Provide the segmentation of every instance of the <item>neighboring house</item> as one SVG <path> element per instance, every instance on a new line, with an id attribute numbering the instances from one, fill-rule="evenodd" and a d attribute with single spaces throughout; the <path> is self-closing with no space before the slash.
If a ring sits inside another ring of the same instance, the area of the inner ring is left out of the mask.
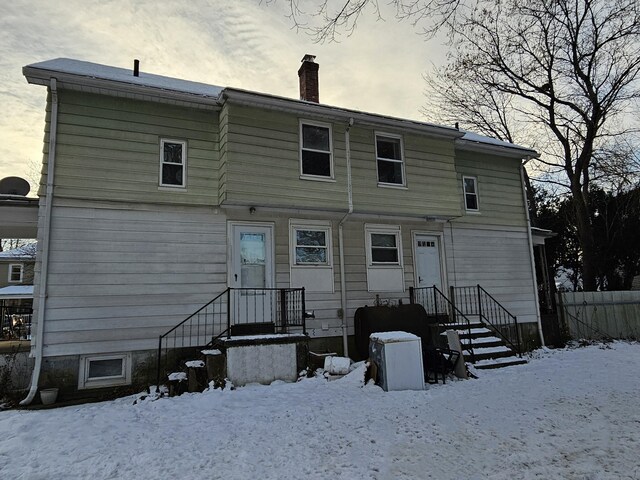
<path id="1" fill-rule="evenodd" d="M 43 178 L 40 189 L 40 218 L 36 316 L 38 324 L 31 351 L 39 362 L 34 382 L 79 389 L 136 382 L 153 368 L 159 336 L 229 287 L 306 289 L 305 310 L 314 313 L 306 324 L 312 350 L 342 352 L 354 332 L 354 310 L 377 300 L 409 302 L 409 288 L 481 285 L 518 318 L 522 337 L 538 340 L 539 318 L 531 239 L 521 179 L 522 160 L 538 155 L 532 150 L 447 127 L 318 104 L 317 64 L 307 55 L 300 69 L 301 100 L 191 82 L 68 59 L 56 59 L 24 67 L 27 82 L 48 87 Z M 245 316 L 257 317 L 256 296 L 239 307 Z"/>
<path id="2" fill-rule="evenodd" d="M 31 314 L 33 299 L 34 266 L 36 259 L 36 243 L 29 243 L 20 247 L 0 252 L 0 340 L 28 339 L 30 334 Z"/>

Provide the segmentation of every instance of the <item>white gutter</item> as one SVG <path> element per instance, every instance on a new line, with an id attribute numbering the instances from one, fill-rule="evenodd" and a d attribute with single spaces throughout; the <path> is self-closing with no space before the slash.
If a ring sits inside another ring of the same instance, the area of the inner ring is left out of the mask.
<path id="1" fill-rule="evenodd" d="M 542 346 L 545 346 L 545 341 L 542 328 L 541 318 L 537 286 L 537 278 L 535 264 L 533 241 L 531 231 L 531 227 L 524 175 L 524 169 L 526 164 L 532 157 L 528 157 L 521 165 L 520 173 L 523 198 L 526 217 L 527 229 L 527 235 L 529 247 L 530 261 L 531 269 L 532 267 L 534 300 L 539 335 Z"/>
<path id="2" fill-rule="evenodd" d="M 53 199 L 54 176 L 57 130 L 58 104 L 57 85 L 56 78 L 51 78 L 50 82 L 51 104 L 47 174 L 44 221 L 42 236 L 39 242 L 42 246 L 42 250 L 38 298 L 37 323 L 35 353 L 31 351 L 35 358 L 35 365 L 32 373 L 30 389 L 26 398 L 20 402 L 20 405 L 29 405 L 33 400 L 38 389 L 39 378 L 42 364 L 45 309 L 46 304 L 49 248 L 50 236 L 51 214 Z"/>
<path id="3" fill-rule="evenodd" d="M 344 253 L 343 226 L 347 219 L 353 212 L 352 185 L 350 149 L 350 129 L 354 123 L 354 119 L 350 118 L 347 126 L 345 130 L 345 152 L 347 167 L 347 181 L 348 211 L 340 221 L 338 226 L 339 242 L 340 277 L 341 289 L 342 329 L 343 343 L 343 356 L 348 357 L 347 303 L 346 279 Z"/>

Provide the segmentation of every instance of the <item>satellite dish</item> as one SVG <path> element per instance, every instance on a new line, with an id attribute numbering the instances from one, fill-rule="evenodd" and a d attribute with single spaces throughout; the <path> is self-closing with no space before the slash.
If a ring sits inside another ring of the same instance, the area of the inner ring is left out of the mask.
<path id="1" fill-rule="evenodd" d="M 25 179 L 18 177 L 4 177 L 0 182 L 0 194 L 5 195 L 10 195 L 25 196 L 29 193 L 30 189 L 30 185 Z"/>

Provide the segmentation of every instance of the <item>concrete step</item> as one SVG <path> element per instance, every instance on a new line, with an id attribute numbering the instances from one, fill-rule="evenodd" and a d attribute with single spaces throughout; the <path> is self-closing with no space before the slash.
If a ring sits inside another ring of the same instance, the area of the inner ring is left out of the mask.
<path id="1" fill-rule="evenodd" d="M 499 346 L 479 348 L 473 348 L 473 356 L 475 365 L 480 361 L 489 359 L 493 359 L 509 357 L 515 357 L 516 353 L 512 350 L 504 345 Z M 467 351 L 464 351 L 465 358 L 471 358 L 471 352 Z"/>
<path id="2" fill-rule="evenodd" d="M 527 360 L 517 357 L 507 357 L 505 358 L 501 358 L 481 360 L 474 364 L 474 367 L 479 370 L 484 369 L 493 369 L 506 367 L 525 364 L 527 363 Z"/>

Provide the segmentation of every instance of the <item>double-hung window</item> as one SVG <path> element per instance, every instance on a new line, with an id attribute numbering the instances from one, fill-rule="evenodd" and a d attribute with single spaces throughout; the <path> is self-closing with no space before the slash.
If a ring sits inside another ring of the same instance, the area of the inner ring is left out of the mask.
<path id="1" fill-rule="evenodd" d="M 330 125 L 312 122 L 300 121 L 300 148 L 301 176 L 321 179 L 333 179 L 332 137 Z"/>
<path id="2" fill-rule="evenodd" d="M 9 264 L 9 276 L 8 281 L 11 283 L 18 283 L 22 282 L 23 278 L 23 264 Z"/>
<path id="3" fill-rule="evenodd" d="M 477 180 L 475 177 L 463 176 L 463 186 L 465 206 L 466 211 L 477 212 L 479 211 L 478 193 L 477 184 Z"/>
<path id="4" fill-rule="evenodd" d="M 329 265 L 328 239 L 329 235 L 328 228 L 324 228 L 320 229 L 312 228 L 294 227 L 294 265 Z"/>
<path id="5" fill-rule="evenodd" d="M 334 277 L 332 253 L 332 235 L 331 222 L 318 220 L 290 219 L 290 283 L 292 287 L 304 287 L 310 292 L 321 292 L 330 293 L 334 292 Z"/>
<path id="6" fill-rule="evenodd" d="M 404 292 L 404 275 L 402 253 L 401 226 L 365 224 L 365 232 L 367 267 L 367 276 L 368 292 Z"/>
<path id="7" fill-rule="evenodd" d="M 186 187 L 187 150 L 187 146 L 185 141 L 168 139 L 160 139 L 160 186 L 167 187 L 178 187 L 182 188 Z"/>
<path id="8" fill-rule="evenodd" d="M 376 152 L 378 179 L 379 184 L 384 185 L 405 186 L 405 181 L 402 142 L 401 137 L 387 134 L 376 134 Z"/>

